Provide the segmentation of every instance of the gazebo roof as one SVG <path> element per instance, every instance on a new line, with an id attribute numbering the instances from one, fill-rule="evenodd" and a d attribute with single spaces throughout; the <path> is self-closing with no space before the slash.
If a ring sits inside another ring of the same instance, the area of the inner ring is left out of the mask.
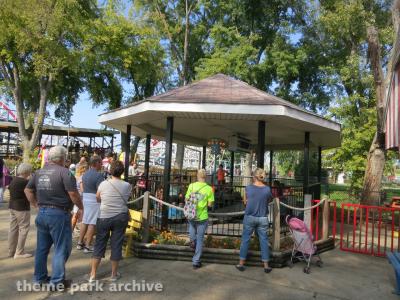
<path id="1" fill-rule="evenodd" d="M 205 145 L 208 139 L 215 137 L 226 139 L 235 134 L 248 138 L 252 143 L 257 144 L 257 121 L 266 120 L 266 149 L 302 149 L 304 142 L 304 132 L 310 132 L 312 146 L 320 146 L 326 148 L 336 147 L 340 145 L 340 124 L 321 117 L 280 98 L 264 92 L 243 82 L 222 74 L 218 74 L 183 87 L 177 88 L 160 95 L 153 96 L 125 107 L 102 114 L 99 119 L 100 123 L 125 132 L 127 124 L 132 125 L 132 134 L 144 137 L 148 133 L 162 140 L 165 134 L 165 120 L 168 115 L 174 117 L 174 142 L 198 145 Z"/>

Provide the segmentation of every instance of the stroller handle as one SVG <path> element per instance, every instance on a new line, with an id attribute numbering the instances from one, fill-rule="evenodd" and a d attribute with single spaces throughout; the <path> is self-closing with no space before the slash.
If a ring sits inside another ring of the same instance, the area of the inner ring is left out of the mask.
<path id="1" fill-rule="evenodd" d="M 285 218 L 286 223 L 289 225 L 289 223 L 288 222 L 291 216 L 289 215 L 288 214 Z"/>

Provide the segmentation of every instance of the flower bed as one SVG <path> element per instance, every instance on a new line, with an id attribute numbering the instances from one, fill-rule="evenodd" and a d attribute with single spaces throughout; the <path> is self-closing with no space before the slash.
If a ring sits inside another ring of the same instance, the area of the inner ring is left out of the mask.
<path id="1" fill-rule="evenodd" d="M 157 245 L 172 245 L 189 246 L 189 241 L 187 236 L 178 235 L 173 232 L 169 231 L 164 231 L 158 234 L 155 232 L 151 234 L 150 243 Z M 233 249 L 240 250 L 241 239 L 237 237 L 223 237 L 208 235 L 205 237 L 204 244 L 204 248 L 221 249 Z M 286 237 L 281 240 L 281 251 L 283 251 L 291 249 L 293 245 L 292 238 Z M 256 235 L 251 240 L 249 247 L 250 250 L 256 251 L 260 251 L 259 241 Z M 140 241 L 138 238 L 136 241 Z"/>
<path id="2" fill-rule="evenodd" d="M 191 261 L 193 255 L 193 251 L 188 245 L 188 240 L 173 233 L 169 232 L 163 232 L 155 235 L 152 243 L 141 243 L 136 241 L 132 245 L 131 251 L 136 257 L 145 258 L 171 260 Z M 231 264 L 237 264 L 239 257 L 239 253 L 240 239 L 236 238 L 225 238 L 206 236 L 203 252 L 202 261 L 210 263 Z M 292 246 L 290 237 L 282 240 L 281 246 L 281 251 L 277 252 L 271 252 L 271 258 L 270 265 L 273 267 L 284 267 L 290 259 Z M 258 241 L 254 240 L 252 243 L 253 246 L 249 252 L 247 262 L 248 265 L 260 265 L 261 255 L 257 250 Z M 334 248 L 334 239 L 330 239 L 317 242 L 318 253 L 321 253 L 330 250 Z"/>

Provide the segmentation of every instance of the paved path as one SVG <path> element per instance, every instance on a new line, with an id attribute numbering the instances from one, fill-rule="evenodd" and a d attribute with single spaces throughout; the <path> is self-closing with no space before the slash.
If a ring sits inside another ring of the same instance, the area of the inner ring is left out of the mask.
<path id="1" fill-rule="evenodd" d="M 104 284 L 104 292 L 77 292 L 75 298 L 80 299 L 105 299 L 109 300 L 126 299 L 161 299 L 230 299 L 372 299 L 387 300 L 400 298 L 390 293 L 394 286 L 394 276 L 392 268 L 388 263 L 386 259 L 342 252 L 338 249 L 321 255 L 324 262 L 324 268 L 313 267 L 311 275 L 307 275 L 302 272 L 303 264 L 299 263 L 292 268 L 275 269 L 269 274 L 264 274 L 261 268 L 251 267 L 241 274 L 233 266 L 227 265 L 207 264 L 199 270 L 192 270 L 190 263 L 186 262 L 139 259 L 135 258 L 127 259 L 122 262 L 121 272 L 123 276 L 119 283 L 130 283 L 134 280 L 138 283 L 144 280 L 148 283 L 162 283 L 163 289 L 162 293 L 152 292 L 141 293 L 137 292 L 109 292 L 110 284 L 107 279 L 110 267 L 108 259 L 100 267 L 100 283 Z M 33 259 L 17 260 L 7 258 L 8 211 L 0 207 L 0 299 L 71 299 L 71 292 L 59 293 L 35 292 L 17 292 L 16 285 L 17 280 L 31 280 L 33 271 Z M 79 287 L 83 289 L 88 286 L 84 282 L 83 275 L 89 270 L 89 256 L 74 249 L 67 265 L 68 277 L 73 279 L 75 283 L 80 283 Z M 35 229 L 32 225 L 27 244 L 27 251 L 33 251 L 35 246 Z"/>

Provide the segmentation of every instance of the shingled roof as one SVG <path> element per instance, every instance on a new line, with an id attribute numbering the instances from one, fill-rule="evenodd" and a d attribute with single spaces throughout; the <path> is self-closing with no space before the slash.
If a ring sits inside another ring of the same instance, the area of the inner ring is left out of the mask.
<path id="1" fill-rule="evenodd" d="M 292 103 L 262 91 L 243 82 L 222 74 L 218 74 L 185 86 L 177 88 L 160 95 L 153 96 L 127 106 L 100 115 L 99 122 L 109 127 L 125 132 L 130 124 L 132 134 L 143 137 L 149 134 L 162 140 L 166 131 L 166 117 L 174 117 L 174 141 L 186 144 L 199 145 L 205 145 L 210 138 L 217 137 L 228 141 L 234 134 L 247 138 L 253 144 L 258 143 L 257 121 L 265 121 L 267 126 L 266 145 L 271 149 L 298 149 L 304 147 L 304 133 L 309 131 L 311 144 L 317 147 L 331 148 L 340 145 L 340 124 L 308 111 Z"/>
<path id="2" fill-rule="evenodd" d="M 217 74 L 212 76 L 185 86 L 173 89 L 163 94 L 150 97 L 145 100 L 152 102 L 166 102 L 199 103 L 213 103 L 230 104 L 263 105 L 281 105 L 304 111 L 305 110 L 292 103 L 275 96 L 271 95 L 252 86 L 246 83 L 223 74 Z"/>

